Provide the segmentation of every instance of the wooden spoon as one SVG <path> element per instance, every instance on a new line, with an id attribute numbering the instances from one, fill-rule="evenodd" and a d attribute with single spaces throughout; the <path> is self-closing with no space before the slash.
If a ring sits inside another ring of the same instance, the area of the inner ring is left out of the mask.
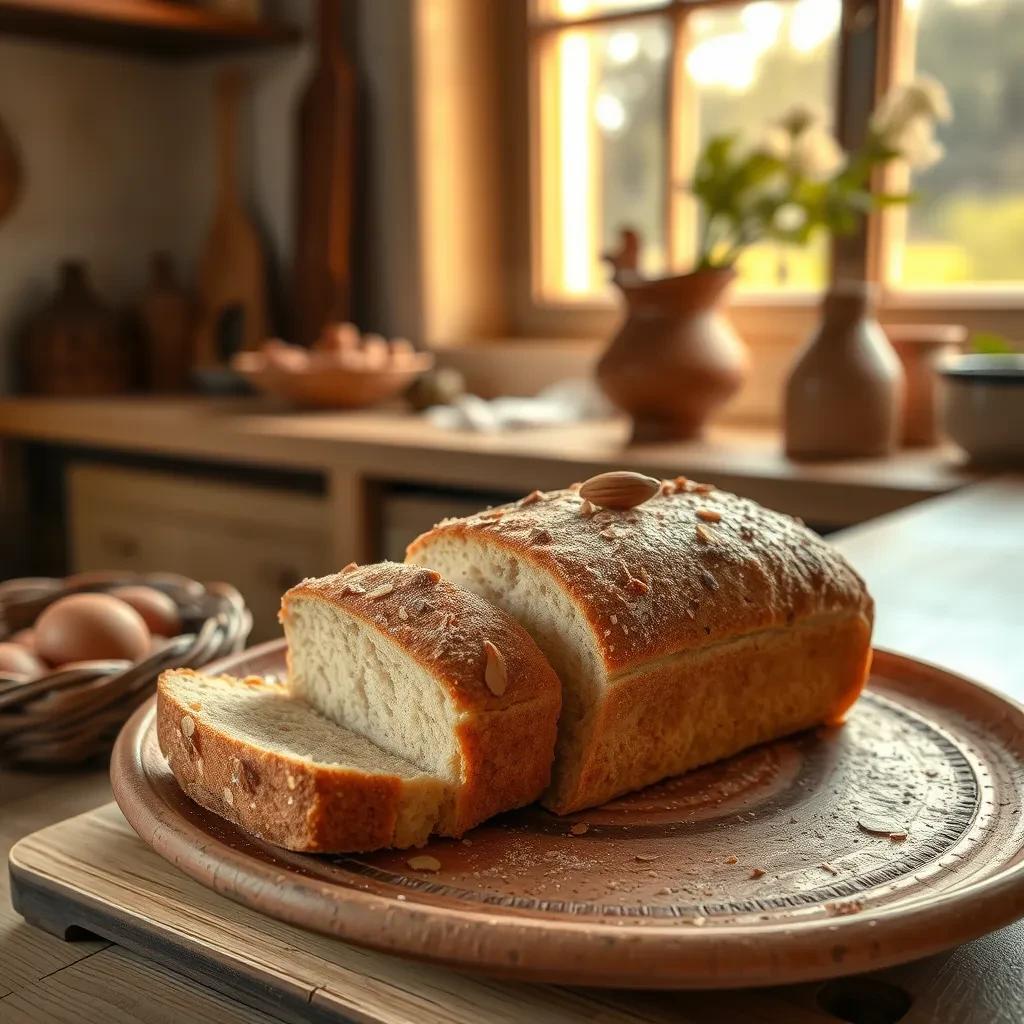
<path id="1" fill-rule="evenodd" d="M 20 194 L 23 181 L 22 169 L 14 143 L 2 120 L 0 120 L 0 222 L 4 219 L 16 204 Z"/>

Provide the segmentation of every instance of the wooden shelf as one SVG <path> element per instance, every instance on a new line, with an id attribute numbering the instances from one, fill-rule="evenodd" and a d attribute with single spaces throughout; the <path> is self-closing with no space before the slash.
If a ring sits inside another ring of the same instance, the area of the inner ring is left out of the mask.
<path id="1" fill-rule="evenodd" d="M 22 35 L 80 45 L 105 47 L 169 58 L 181 58 L 290 44 L 301 38 L 298 29 L 277 23 L 229 16 L 200 7 L 168 0 L 0 0 L 0 35 Z"/>

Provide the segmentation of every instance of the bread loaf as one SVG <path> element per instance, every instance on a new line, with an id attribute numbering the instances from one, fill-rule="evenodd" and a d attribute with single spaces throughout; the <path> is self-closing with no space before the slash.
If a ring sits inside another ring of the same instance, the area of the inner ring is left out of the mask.
<path id="1" fill-rule="evenodd" d="M 435 827 L 446 792 L 444 783 L 359 736 L 335 725 L 301 702 L 289 696 L 283 686 L 256 679 L 205 676 L 187 669 L 165 672 L 158 683 L 157 718 L 159 743 L 180 786 L 196 802 L 258 837 L 293 850 L 311 852 L 367 851 L 385 847 L 405 847 L 423 844 Z"/>
<path id="2" fill-rule="evenodd" d="M 293 694 L 332 720 L 413 763 L 444 783 L 446 792 L 436 829 L 440 834 L 456 836 L 494 814 L 535 801 L 549 781 L 561 697 L 559 679 L 527 632 L 503 611 L 427 569 L 386 562 L 300 583 L 284 595 L 281 616 L 289 646 L 289 685 Z"/>
<path id="3" fill-rule="evenodd" d="M 681 479 L 665 482 L 651 500 L 629 509 L 598 509 L 573 489 L 531 495 L 518 502 L 463 519 L 444 522 L 409 545 L 407 562 L 433 569 L 507 611 L 528 629 L 563 681 L 563 705 L 552 782 L 542 801 L 559 814 L 581 809 L 771 739 L 821 723 L 838 721 L 860 692 L 868 672 L 873 607 L 862 581 L 836 551 L 797 521 L 739 497 Z"/>

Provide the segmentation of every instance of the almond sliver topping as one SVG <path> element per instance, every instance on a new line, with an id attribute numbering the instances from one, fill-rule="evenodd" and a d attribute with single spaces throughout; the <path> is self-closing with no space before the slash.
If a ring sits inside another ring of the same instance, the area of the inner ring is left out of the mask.
<path id="1" fill-rule="evenodd" d="M 661 488 L 661 481 L 638 473 L 627 471 L 615 471 L 594 476 L 581 485 L 580 495 L 595 505 L 607 509 L 624 510 L 636 507 L 658 494 Z"/>
<path id="2" fill-rule="evenodd" d="M 484 677 L 487 687 L 494 696 L 502 696 L 507 688 L 507 670 L 505 658 L 494 643 L 489 640 L 483 640 L 483 646 L 486 659 Z"/>

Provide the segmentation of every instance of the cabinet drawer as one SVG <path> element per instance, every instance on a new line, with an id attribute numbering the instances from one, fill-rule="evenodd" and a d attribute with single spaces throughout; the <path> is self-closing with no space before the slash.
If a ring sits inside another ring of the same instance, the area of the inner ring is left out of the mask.
<path id="1" fill-rule="evenodd" d="M 204 581 L 226 580 L 241 591 L 254 615 L 253 643 L 281 635 L 276 619 L 281 593 L 300 578 L 331 571 L 325 560 L 330 549 L 326 502 L 322 498 L 261 487 L 216 482 L 165 473 L 78 463 L 68 469 L 68 490 L 71 563 L 75 571 L 112 568 L 141 572 L 172 571 Z"/>

